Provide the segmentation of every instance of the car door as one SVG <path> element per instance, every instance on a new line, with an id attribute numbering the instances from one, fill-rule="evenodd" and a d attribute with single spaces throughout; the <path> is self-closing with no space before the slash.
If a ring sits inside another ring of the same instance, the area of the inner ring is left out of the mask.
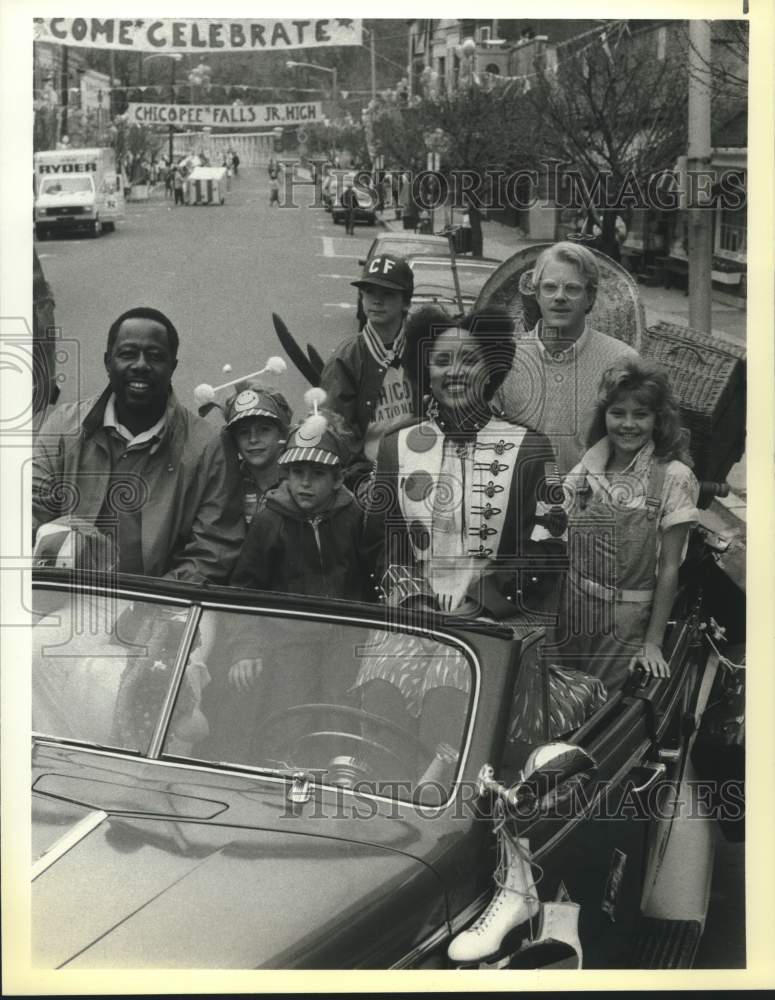
<path id="1" fill-rule="evenodd" d="M 396 641 L 420 644 L 416 657 L 445 654 L 441 666 L 464 671 L 454 741 L 463 762 L 470 751 L 470 702 L 479 696 L 480 670 L 468 650 L 418 629 L 384 631 L 366 608 L 355 615 L 282 596 L 267 599 L 234 591 L 232 601 L 193 587 L 148 581 L 119 589 L 73 588 L 56 582 L 62 575 L 50 570 L 37 585 L 32 675 L 33 707 L 34 954 L 45 967 L 121 965 L 236 967 L 386 967 L 406 961 L 448 925 L 447 893 L 433 863 L 443 825 L 450 840 L 453 767 L 445 781 L 445 801 L 420 813 L 410 791 L 393 790 L 397 777 L 388 766 L 421 742 L 392 721 L 364 715 L 352 695 L 361 665 L 396 652 Z M 233 650 L 246 641 L 258 653 L 266 685 L 225 698 Z M 352 774 L 363 777 L 363 788 L 353 787 Z M 187 934 L 175 931 L 185 917 Z"/>
<path id="2" fill-rule="evenodd" d="M 644 689 L 618 693 L 580 727 L 560 738 L 584 749 L 595 763 L 586 776 L 572 784 L 573 794 L 558 798 L 553 805 L 522 817 L 513 829 L 528 840 L 541 901 L 569 900 L 580 905 L 579 927 L 586 967 L 609 967 L 626 963 L 633 932 L 639 918 L 644 869 L 649 843 L 650 813 L 639 787 L 656 797 L 655 779 L 668 780 L 672 773 L 660 770 L 657 755 L 660 748 L 672 749 L 676 723 L 695 678 L 690 650 L 692 631 L 685 621 L 672 626 L 666 647 L 673 677 Z M 517 687 L 529 692 L 531 705 L 545 704 L 547 676 L 541 650 L 543 631 L 526 628 L 512 640 L 512 662 L 498 678 L 498 672 L 488 673 L 479 707 L 485 717 L 479 721 L 478 732 L 489 732 L 492 743 L 478 742 L 479 757 L 472 757 L 467 779 L 474 784 L 478 766 L 493 764 L 496 778 L 508 787 L 515 782 L 531 751 L 553 739 L 544 726 L 533 730 L 529 739 L 510 740 Z M 452 933 L 468 923 L 494 891 L 495 840 L 491 819 L 492 801 L 470 794 L 471 812 L 479 817 L 466 828 L 466 850 L 459 855 L 457 865 L 448 869 Z M 483 724 L 489 712 L 489 727 Z"/>
<path id="3" fill-rule="evenodd" d="M 633 937 L 640 918 L 644 873 L 654 818 L 669 800 L 663 786 L 675 778 L 680 759 L 681 724 L 696 680 L 696 663 L 691 653 L 692 627 L 687 621 L 673 623 L 668 634 L 665 648 L 672 674 L 668 681 L 654 681 L 645 688 L 637 688 L 637 678 L 600 708 L 583 726 L 563 739 L 584 749 L 595 763 L 586 777 L 574 785 L 573 793 L 521 824 L 520 835 L 528 837 L 535 862 L 543 873 L 538 892 L 542 901 L 569 900 L 579 904 L 579 935 L 584 949 L 584 967 L 616 967 L 630 963 Z M 671 768 L 662 761 L 661 755 L 672 762 Z"/>

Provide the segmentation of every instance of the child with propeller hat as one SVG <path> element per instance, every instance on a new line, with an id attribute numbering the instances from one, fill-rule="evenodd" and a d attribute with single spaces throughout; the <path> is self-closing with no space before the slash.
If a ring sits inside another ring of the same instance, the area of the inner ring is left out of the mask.
<path id="1" fill-rule="evenodd" d="M 271 357 L 260 371 L 224 383 L 216 387 L 201 383 L 194 391 L 200 416 L 205 416 L 214 408 L 221 412 L 226 423 L 226 442 L 237 451 L 242 479 L 243 504 L 245 520 L 249 524 L 256 512 L 262 505 L 267 492 L 279 485 L 281 474 L 278 460 L 284 449 L 287 434 L 292 418 L 292 411 L 284 395 L 272 386 L 252 380 L 259 376 L 279 376 L 287 369 L 282 358 Z M 223 405 L 215 401 L 215 392 L 233 387 L 233 394 Z M 224 364 L 223 373 L 231 373 L 231 365 Z"/>
<path id="2" fill-rule="evenodd" d="M 287 475 L 279 486 L 267 494 L 263 506 L 254 518 L 231 581 L 234 585 L 265 590 L 361 600 L 363 585 L 360 558 L 362 513 L 352 493 L 344 486 L 342 472 L 350 455 L 346 431 L 337 427 L 337 414 L 324 415 L 320 410 L 327 396 L 322 389 L 309 389 L 304 399 L 313 413 L 290 432 L 284 451 L 277 461 Z"/>
<path id="3" fill-rule="evenodd" d="M 337 415 L 320 412 L 326 395 L 322 389 L 309 389 L 304 398 L 313 413 L 291 430 L 279 462 L 286 476 L 275 489 L 269 491 L 251 523 L 245 544 L 230 583 L 235 586 L 275 592 L 360 600 L 364 590 L 361 560 L 362 513 L 352 493 L 343 484 L 342 470 L 349 455 L 346 433 L 337 428 Z M 227 736 L 217 751 L 231 758 L 253 763 L 261 755 L 259 721 L 291 705 L 320 701 L 339 704 L 354 680 L 356 664 L 347 672 L 340 660 L 328 653 L 321 624 L 310 629 L 296 619 L 289 625 L 277 619 L 269 630 L 254 623 L 229 638 L 229 663 L 221 685 L 225 687 L 223 702 L 234 706 L 234 698 L 241 699 L 240 711 L 255 712 L 250 746 L 243 746 L 238 737 Z"/>

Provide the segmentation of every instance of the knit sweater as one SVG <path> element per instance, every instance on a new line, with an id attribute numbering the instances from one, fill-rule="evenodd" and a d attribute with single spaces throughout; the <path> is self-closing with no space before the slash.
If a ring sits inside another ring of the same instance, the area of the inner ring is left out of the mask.
<path id="1" fill-rule="evenodd" d="M 616 362 L 638 357 L 637 352 L 623 342 L 588 327 L 568 350 L 555 352 L 540 339 L 541 325 L 540 320 L 536 327 L 519 338 L 511 370 L 493 399 L 493 409 L 505 419 L 539 430 L 548 437 L 556 453 L 560 475 L 566 475 L 579 461 L 586 450 L 586 436 L 594 415 L 599 384 L 603 373 Z"/>

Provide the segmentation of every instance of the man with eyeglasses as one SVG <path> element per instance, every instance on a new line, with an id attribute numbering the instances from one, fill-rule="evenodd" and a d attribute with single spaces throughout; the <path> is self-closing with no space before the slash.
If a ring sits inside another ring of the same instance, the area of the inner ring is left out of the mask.
<path id="1" fill-rule="evenodd" d="M 586 247 L 570 242 L 560 242 L 545 250 L 539 257 L 533 270 L 533 284 L 541 318 L 534 329 L 519 339 L 511 371 L 493 400 L 493 408 L 508 420 L 529 426 L 546 434 L 555 449 L 560 475 L 564 476 L 577 464 L 586 448 L 586 436 L 594 411 L 599 383 L 603 372 L 618 360 L 637 356 L 637 352 L 623 342 L 595 330 L 586 323 L 586 316 L 594 306 L 599 277 L 595 256 Z"/>

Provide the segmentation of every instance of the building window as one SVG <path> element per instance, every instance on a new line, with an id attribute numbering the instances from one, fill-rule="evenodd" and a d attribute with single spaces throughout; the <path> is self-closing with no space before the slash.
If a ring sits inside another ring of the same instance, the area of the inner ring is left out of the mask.
<path id="1" fill-rule="evenodd" d="M 656 34 L 657 48 L 657 60 L 664 61 L 666 54 L 667 28 L 663 26 L 658 29 Z"/>
<path id="2" fill-rule="evenodd" d="M 437 61 L 437 68 L 439 88 L 443 93 L 446 89 L 447 82 L 446 77 L 446 61 L 445 57 L 439 57 Z"/>
<path id="3" fill-rule="evenodd" d="M 489 41 L 491 37 L 491 26 L 479 26 L 478 33 L 478 42 L 484 42 Z"/>
<path id="4" fill-rule="evenodd" d="M 497 75 L 500 73 L 500 69 L 497 64 L 491 63 L 486 66 L 485 71 L 490 74 Z"/>
<path id="5" fill-rule="evenodd" d="M 746 255 L 746 237 L 747 225 L 746 210 L 744 206 L 736 209 L 721 208 L 717 216 L 715 250 L 723 255 L 729 255 L 738 258 Z"/>

